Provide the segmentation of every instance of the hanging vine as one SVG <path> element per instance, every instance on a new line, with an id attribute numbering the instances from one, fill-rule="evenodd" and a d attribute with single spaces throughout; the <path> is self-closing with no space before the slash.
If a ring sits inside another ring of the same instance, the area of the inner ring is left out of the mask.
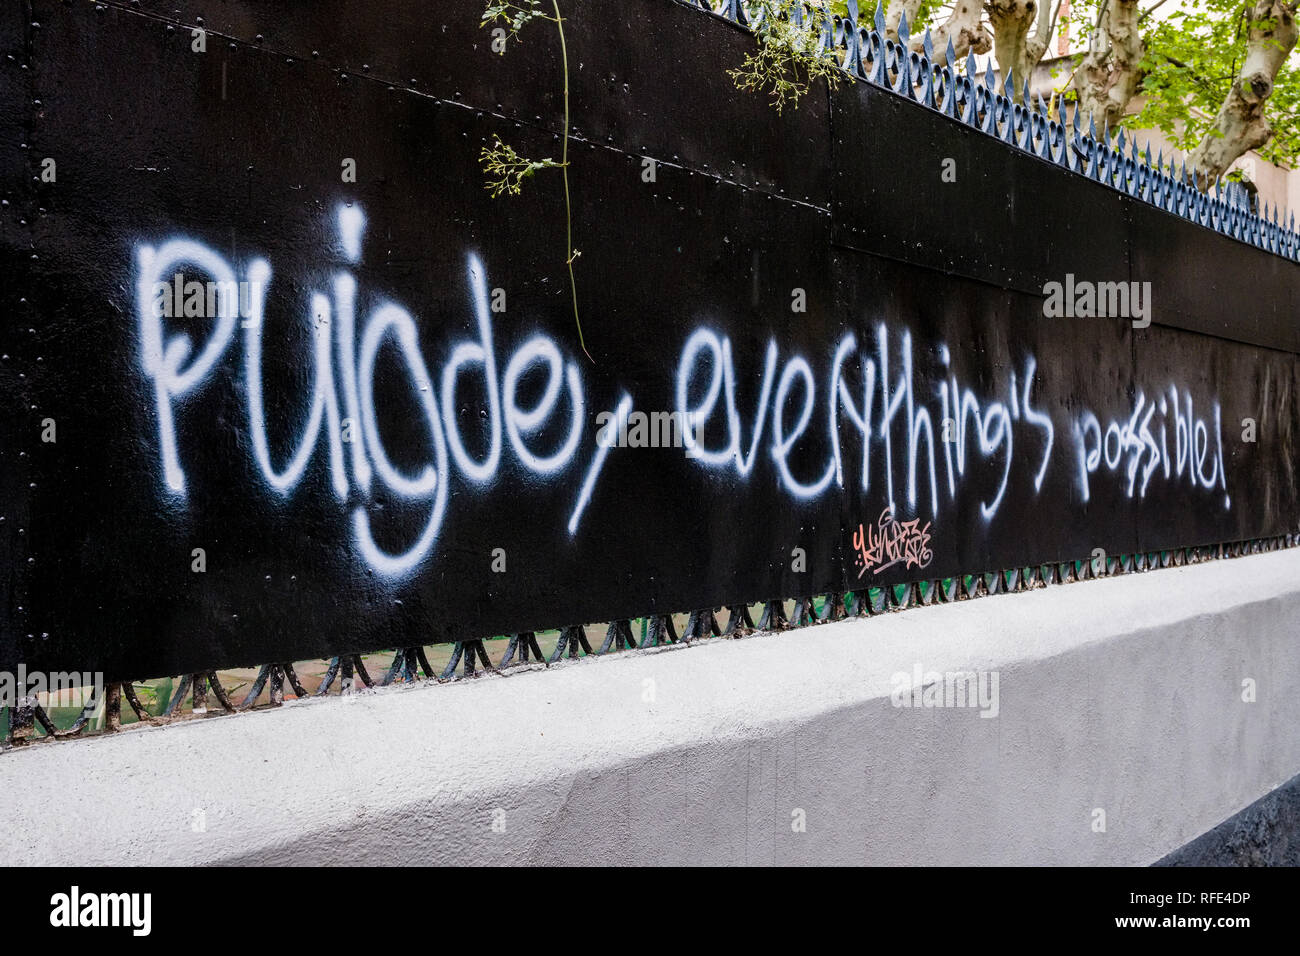
<path id="1" fill-rule="evenodd" d="M 572 199 L 569 178 L 569 159 L 570 99 L 569 66 L 564 24 L 557 0 L 551 0 L 554 15 L 546 13 L 540 0 L 520 0 L 519 3 L 493 2 L 485 9 L 480 26 L 493 28 L 498 33 L 493 48 L 503 56 L 510 40 L 519 41 L 519 32 L 535 19 L 555 23 L 561 49 L 563 72 L 563 143 L 561 160 L 557 162 L 550 158 L 535 160 L 523 156 L 496 136 L 492 147 L 483 148 L 480 159 L 486 178 L 486 187 L 494 198 L 504 195 L 515 196 L 520 194 L 524 181 L 542 170 L 555 168 L 561 171 L 564 187 L 566 218 L 565 260 L 569 275 L 573 313 L 582 351 L 594 362 L 586 347 L 581 325 L 574 263 L 581 254 L 573 245 Z"/>

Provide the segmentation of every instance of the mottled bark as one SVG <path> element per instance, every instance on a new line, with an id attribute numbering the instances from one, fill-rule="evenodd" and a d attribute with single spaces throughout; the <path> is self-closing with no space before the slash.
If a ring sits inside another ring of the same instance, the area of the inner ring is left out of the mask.
<path id="1" fill-rule="evenodd" d="M 1202 189 L 1217 180 L 1237 158 L 1249 150 L 1263 146 L 1272 136 L 1272 130 L 1264 114 L 1265 104 L 1273 92 L 1276 75 L 1297 43 L 1296 0 L 1258 0 L 1248 10 L 1249 19 L 1247 53 L 1241 72 L 1220 108 L 1213 125 L 1189 157 L 1188 166 L 1194 170 Z"/>
<path id="2" fill-rule="evenodd" d="M 1084 117 L 1091 116 L 1099 131 L 1104 125 L 1113 128 L 1124 114 L 1141 81 L 1140 65 L 1144 54 L 1144 45 L 1139 27 L 1138 0 L 1108 0 L 1090 39 L 1090 46 L 1075 73 L 1074 86 L 1078 95 L 1078 103 Z"/>
<path id="3" fill-rule="evenodd" d="M 982 22 L 983 6 L 978 0 L 956 0 L 951 14 L 945 22 L 930 30 L 935 63 L 942 66 L 947 63 L 947 46 L 951 39 L 955 55 L 959 60 L 969 53 L 982 54 L 989 52 L 993 46 L 993 41 Z M 910 44 L 911 49 L 918 52 L 922 49 L 923 36 L 914 36 Z"/>
<path id="4" fill-rule="evenodd" d="M 993 29 L 993 48 L 999 70 L 1004 77 L 1011 75 L 1018 99 L 1025 83 L 1047 50 L 1055 24 L 1055 19 L 1061 0 L 988 0 L 984 5 Z"/>
<path id="5" fill-rule="evenodd" d="M 922 0 L 889 0 L 885 11 L 886 34 L 887 38 L 897 40 L 899 24 L 904 13 L 906 13 L 909 35 L 916 33 L 915 26 L 916 19 Z M 873 14 L 875 9 L 874 4 L 868 4 Z"/>

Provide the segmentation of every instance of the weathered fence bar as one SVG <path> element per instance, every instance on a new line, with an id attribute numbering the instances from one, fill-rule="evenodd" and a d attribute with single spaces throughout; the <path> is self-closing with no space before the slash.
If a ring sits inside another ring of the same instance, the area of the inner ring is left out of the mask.
<path id="1" fill-rule="evenodd" d="M 69 4 L 35 0 L 0 11 L 1 256 L 5 318 L 0 325 L 0 666 L 104 671 L 110 681 L 287 660 L 346 655 L 557 627 L 1073 562 L 1296 534 L 1300 371 L 1295 234 L 1137 159 L 1135 150 L 1020 107 L 976 77 L 933 73 L 865 29 L 830 26 L 831 46 L 863 54 L 858 78 L 778 116 L 726 77 L 753 39 L 734 24 L 672 0 L 584 0 L 564 7 L 573 86 L 570 158 L 578 302 L 590 361 L 579 345 L 565 259 L 565 195 L 554 172 L 539 171 L 516 199 L 489 196 L 479 154 L 498 137 L 531 157 L 561 155 L 560 50 L 542 27 L 499 57 L 468 0 L 264 5 L 250 0 Z M 393 667 L 429 670 L 413 653 Z"/>

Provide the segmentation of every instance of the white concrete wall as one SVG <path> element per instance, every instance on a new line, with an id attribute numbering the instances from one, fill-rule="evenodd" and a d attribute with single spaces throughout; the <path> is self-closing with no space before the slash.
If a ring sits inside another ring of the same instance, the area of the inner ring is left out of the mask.
<path id="1" fill-rule="evenodd" d="M 1294 550 L 927 608 L 781 634 L 616 656 L 448 685 L 403 688 L 82 741 L 39 745 L 0 755 L 0 859 L 9 864 L 256 862 L 261 863 L 637 863 L 1148 864 L 1237 812 L 1300 770 L 1300 551 Z M 899 709 L 890 703 L 891 675 L 920 664 L 927 670 L 996 669 L 1001 713 L 989 720 L 971 709 Z M 1257 702 L 1242 702 L 1244 678 L 1257 681 Z M 1106 833 L 1094 832 L 1094 808 L 1106 811 Z M 796 809 L 806 814 L 806 833 L 791 830 Z M 206 815 L 206 831 L 194 832 L 195 810 Z"/>

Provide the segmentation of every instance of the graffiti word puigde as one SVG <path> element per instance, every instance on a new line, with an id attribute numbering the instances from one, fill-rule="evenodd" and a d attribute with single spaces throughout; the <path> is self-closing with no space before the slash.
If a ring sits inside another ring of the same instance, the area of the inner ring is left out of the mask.
<path id="1" fill-rule="evenodd" d="M 250 442 L 259 472 L 272 493 L 287 498 L 298 486 L 320 443 L 327 444 L 331 488 L 342 505 L 353 490 L 365 496 L 376 481 L 395 497 L 428 507 L 424 527 L 403 551 L 386 551 L 374 541 L 367 507 L 357 504 L 350 517 L 357 546 L 366 563 L 388 578 L 402 578 L 428 556 L 439 533 L 447 506 L 450 462 L 471 485 L 492 483 L 507 448 L 527 471 L 544 478 L 559 475 L 575 464 L 586 416 L 586 400 L 579 368 L 544 334 L 527 339 L 498 369 L 484 271 L 473 255 L 467 266 L 479 338 L 456 344 L 436 381 L 422 357 L 416 321 L 402 305 L 384 301 L 365 316 L 357 340 L 356 280 L 345 270 L 333 275 L 332 296 L 318 291 L 310 296 L 310 316 L 314 339 L 314 382 L 297 448 L 286 462 L 273 462 L 264 405 L 262 364 L 265 296 L 272 269 L 264 259 L 253 260 L 238 281 L 234 265 L 208 247 L 186 239 L 172 239 L 159 246 L 138 247 L 137 307 L 143 371 L 152 384 L 164 484 L 169 495 L 185 497 L 186 476 L 177 435 L 176 410 L 199 390 L 236 337 L 238 288 L 250 289 L 243 329 L 243 375 Z M 432 460 L 413 474 L 394 465 L 379 428 L 375 397 L 376 362 L 383 347 L 395 349 L 427 427 Z M 185 330 L 168 336 L 157 301 L 163 280 L 187 264 L 209 276 L 216 291 L 216 314 L 205 341 L 198 343 Z M 461 376 L 472 369 L 485 377 L 488 402 L 486 451 L 477 457 L 468 451 L 454 410 Z M 342 247 L 350 262 L 358 262 L 365 219 L 359 207 L 341 206 L 337 214 Z M 574 533 L 609 449 L 596 448 L 568 524 Z M 541 397 L 530 403 L 520 398 L 520 379 L 535 369 L 545 373 Z M 569 426 L 556 447 L 539 448 L 536 436 L 553 417 Z M 632 402 L 624 395 L 615 415 L 625 419 Z"/>
<path id="2" fill-rule="evenodd" d="M 869 570 L 876 574 L 902 563 L 906 569 L 923 569 L 931 563 L 934 554 L 929 546 L 931 538 L 929 521 L 922 528 L 918 519 L 901 522 L 896 520 L 892 508 L 886 507 L 874 526 L 859 525 L 853 536 L 853 546 L 856 552 L 855 563 L 859 568 L 858 579 Z"/>

